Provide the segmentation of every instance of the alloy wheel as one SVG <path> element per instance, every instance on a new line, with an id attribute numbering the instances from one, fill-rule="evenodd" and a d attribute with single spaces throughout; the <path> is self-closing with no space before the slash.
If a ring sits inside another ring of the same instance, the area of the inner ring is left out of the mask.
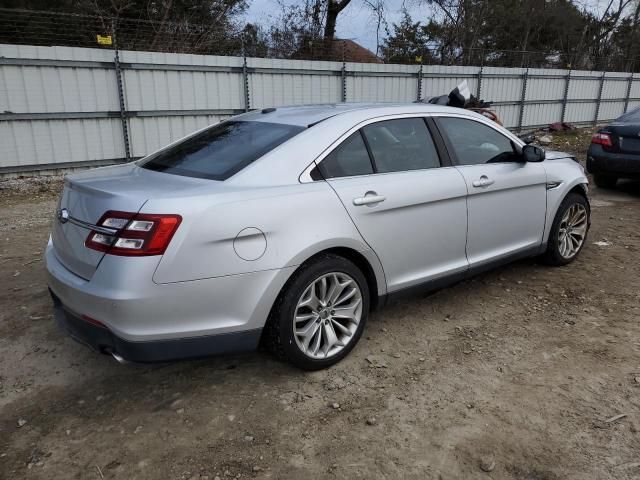
<path id="1" fill-rule="evenodd" d="M 560 255 L 566 259 L 574 257 L 579 251 L 583 244 L 587 232 L 588 222 L 588 217 L 586 208 L 581 203 L 575 203 L 568 208 L 562 218 L 560 225 L 558 236 L 558 247 Z"/>
<path id="2" fill-rule="evenodd" d="M 332 272 L 323 275 L 316 279 L 305 289 L 298 302 L 295 310 L 293 326 L 296 343 L 302 352 L 307 356 L 314 359 L 325 359 L 336 355 L 346 347 L 355 335 L 362 316 L 362 292 L 357 282 L 348 274 L 341 272 Z"/>

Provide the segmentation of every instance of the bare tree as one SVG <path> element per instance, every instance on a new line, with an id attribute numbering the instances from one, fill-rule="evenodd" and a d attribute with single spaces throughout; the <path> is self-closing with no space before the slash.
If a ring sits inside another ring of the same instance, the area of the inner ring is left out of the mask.
<path id="1" fill-rule="evenodd" d="M 363 0 L 364 3 L 371 11 L 376 23 L 376 56 L 379 56 L 381 45 L 381 34 L 383 30 L 387 28 L 386 16 L 386 12 L 385 8 L 386 2 L 385 0 Z"/>
<path id="2" fill-rule="evenodd" d="M 610 38 L 616 29 L 620 26 L 620 22 L 624 19 L 624 14 L 631 0 L 609 0 L 602 14 L 592 18 L 591 48 L 594 59 L 593 69 L 599 69 L 609 50 L 608 46 Z"/>
<path id="3" fill-rule="evenodd" d="M 324 34 L 324 38 L 328 40 L 333 40 L 335 36 L 336 25 L 338 16 L 349 4 L 352 0 L 327 0 L 326 11 L 326 20 Z"/>

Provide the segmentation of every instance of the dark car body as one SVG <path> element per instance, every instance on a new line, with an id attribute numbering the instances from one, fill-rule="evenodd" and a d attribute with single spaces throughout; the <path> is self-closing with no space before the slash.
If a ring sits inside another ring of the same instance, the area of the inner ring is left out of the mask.
<path id="1" fill-rule="evenodd" d="M 619 178 L 640 179 L 640 108 L 626 113 L 607 125 L 599 129 L 593 136 L 587 154 L 587 169 L 594 177 L 594 182 L 601 187 L 613 187 Z"/>

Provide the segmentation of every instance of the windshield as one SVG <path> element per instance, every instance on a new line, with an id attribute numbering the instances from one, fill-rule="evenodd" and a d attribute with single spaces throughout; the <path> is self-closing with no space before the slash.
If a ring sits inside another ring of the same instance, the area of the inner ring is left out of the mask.
<path id="1" fill-rule="evenodd" d="M 302 131 L 304 127 L 282 124 L 246 121 L 228 121 L 213 126 L 168 148 L 141 160 L 138 165 L 144 168 L 171 174 L 217 180 L 225 180 L 276 147 Z"/>

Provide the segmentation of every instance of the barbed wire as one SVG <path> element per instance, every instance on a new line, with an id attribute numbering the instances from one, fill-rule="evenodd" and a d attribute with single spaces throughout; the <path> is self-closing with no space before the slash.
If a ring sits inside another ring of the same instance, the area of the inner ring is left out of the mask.
<path id="1" fill-rule="evenodd" d="M 588 55 L 560 51 L 546 52 L 523 50 L 496 50 L 476 48 L 446 50 L 437 44 L 431 43 L 418 45 L 393 41 L 381 46 L 379 56 L 350 39 L 326 40 L 322 38 L 306 38 L 299 34 L 289 32 L 268 36 L 254 27 L 224 23 L 200 24 L 189 21 L 173 22 L 59 12 L 0 8 L 0 43 L 21 45 L 81 47 L 192 54 L 337 61 L 423 65 L 444 65 L 539 68 L 578 69 L 618 71 L 634 71 L 640 64 L 639 58 L 624 58 L 620 55 L 591 59 Z"/>

